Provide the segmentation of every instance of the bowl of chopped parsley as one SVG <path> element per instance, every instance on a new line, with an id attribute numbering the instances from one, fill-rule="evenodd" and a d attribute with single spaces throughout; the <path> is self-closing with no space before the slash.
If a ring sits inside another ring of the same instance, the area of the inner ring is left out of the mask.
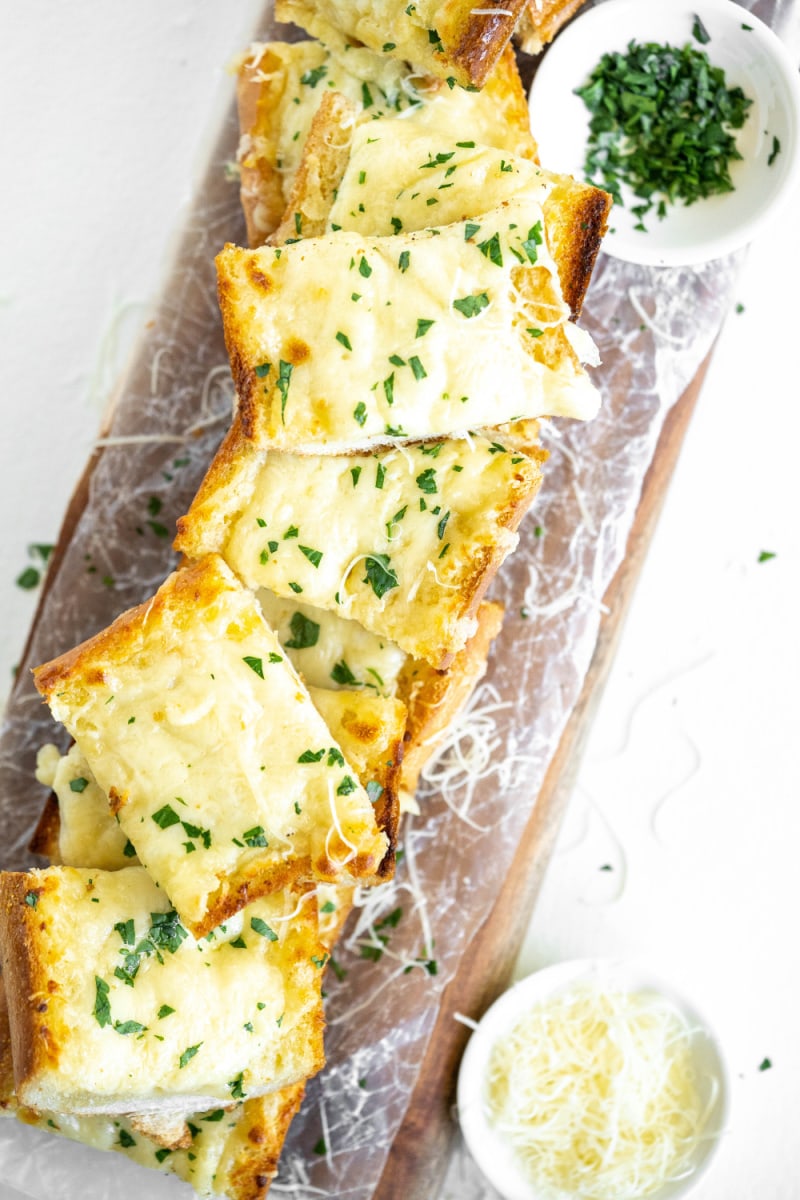
<path id="1" fill-rule="evenodd" d="M 610 192 L 615 199 L 604 250 L 623 260 L 657 266 L 694 265 L 730 253 L 750 242 L 775 209 L 789 197 L 800 176 L 800 85 L 794 64 L 778 37 L 742 5 L 726 0 L 666 4 L 661 0 L 605 0 L 577 19 L 554 41 L 538 70 L 530 94 L 531 122 L 543 162 L 552 170 L 571 174 Z"/>

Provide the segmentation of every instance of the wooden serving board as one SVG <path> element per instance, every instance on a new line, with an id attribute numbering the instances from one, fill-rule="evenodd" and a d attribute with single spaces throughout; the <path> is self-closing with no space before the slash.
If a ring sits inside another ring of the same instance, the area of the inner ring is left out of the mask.
<path id="1" fill-rule="evenodd" d="M 374 1200 L 433 1200 L 441 1186 L 456 1129 L 454 1114 L 458 1066 L 470 1033 L 453 1015 L 458 1011 L 478 1019 L 508 984 L 537 899 L 576 778 L 594 718 L 608 678 L 634 592 L 711 358 L 709 353 L 686 390 L 667 416 L 644 483 L 623 560 L 603 597 L 604 611 L 596 646 L 579 699 L 566 726 L 509 871 L 489 917 L 476 932 L 456 974 L 445 991 L 418 1080 L 403 1123 L 396 1135 Z"/>

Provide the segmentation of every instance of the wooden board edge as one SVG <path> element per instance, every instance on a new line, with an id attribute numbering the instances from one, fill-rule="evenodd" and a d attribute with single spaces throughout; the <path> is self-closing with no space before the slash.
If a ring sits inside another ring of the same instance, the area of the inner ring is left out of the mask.
<path id="1" fill-rule="evenodd" d="M 579 698 L 562 735 L 513 862 L 490 915 L 477 931 L 462 958 L 461 966 L 445 990 L 423 1064 L 403 1122 L 395 1138 L 372 1200 L 406 1200 L 410 1197 L 438 1196 L 456 1129 L 455 1094 L 458 1065 L 471 1031 L 453 1017 L 456 1012 L 478 1018 L 506 987 L 532 915 L 583 756 L 593 720 L 602 697 L 634 592 L 708 367 L 712 350 L 679 400 L 668 413 L 645 479 L 622 561 L 603 598 L 604 609 L 594 653 Z"/>

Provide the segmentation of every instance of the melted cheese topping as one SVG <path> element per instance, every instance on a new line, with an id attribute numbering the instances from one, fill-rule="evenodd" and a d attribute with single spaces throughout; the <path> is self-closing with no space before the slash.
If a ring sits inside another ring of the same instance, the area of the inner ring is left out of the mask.
<path id="1" fill-rule="evenodd" d="M 36 778 L 42 785 L 52 788 L 58 800 L 60 817 L 58 850 L 60 860 L 64 865 L 116 870 L 137 862 L 132 844 L 110 812 L 107 795 L 97 783 L 82 752 L 76 742 L 63 757 L 55 745 L 43 746 L 37 756 Z"/>
<path id="2" fill-rule="evenodd" d="M 568 309 L 558 298 L 557 271 L 542 239 L 542 214 L 538 184 L 535 197 L 518 198 L 471 221 L 434 230 L 379 239 L 342 232 L 281 247 L 248 251 L 229 246 L 217 259 L 228 348 L 240 366 L 238 383 L 251 414 L 253 438 L 274 448 L 335 453 L 400 437 L 425 438 L 527 417 L 559 415 L 587 418 L 596 413 L 600 396 L 569 356 L 550 366 L 533 358 L 531 328 L 540 328 L 543 314 L 535 296 L 526 298 L 513 282 L 515 269 L 524 276 L 534 257 L 546 284 L 547 315 L 553 325 L 567 323 Z"/>
<path id="3" fill-rule="evenodd" d="M 252 587 L 264 587 L 288 599 L 299 593 L 306 602 L 356 620 L 416 656 L 438 663 L 447 651 L 460 649 L 473 629 L 464 622 L 476 584 L 491 561 L 495 568 L 518 540 L 504 525 L 515 504 L 528 497 L 539 474 L 531 460 L 478 436 L 469 440 L 450 440 L 359 457 L 268 455 L 246 506 L 229 525 L 230 537 L 221 552 L 235 571 Z"/>
<path id="4" fill-rule="evenodd" d="M 583 986 L 561 993 L 522 1016 L 507 1037 L 501 1038 L 492 1051 L 487 1099 L 493 1125 L 510 1141 L 538 1196 L 570 1195 L 595 1200 L 636 1200 L 660 1190 L 664 1184 L 691 1172 L 693 1155 L 712 1106 L 703 1107 L 697 1089 L 691 1050 L 692 1032 L 679 1012 L 663 998 L 647 993 L 621 993 Z"/>
<path id="5" fill-rule="evenodd" d="M 218 598 L 170 612 L 172 582 L 185 579 L 184 571 L 170 578 L 158 594 L 167 601 L 166 609 L 142 608 L 133 648 L 107 658 L 99 647 L 95 664 L 105 682 L 88 688 L 80 674 L 50 698 L 51 707 L 78 742 L 100 787 L 115 802 L 122 831 L 190 928 L 202 929 L 214 897 L 236 889 L 239 879 L 265 879 L 288 863 L 311 859 L 311 866 L 353 858 L 357 850 L 381 857 L 385 841 L 377 830 L 372 806 L 253 599 L 225 570 Z"/>
<path id="6" fill-rule="evenodd" d="M 312 902 L 288 924 L 286 920 L 297 904 L 291 892 L 256 901 L 246 910 L 198 942 L 181 926 L 166 897 L 140 866 L 116 872 L 59 868 L 29 874 L 38 894 L 33 952 L 39 969 L 54 981 L 45 1018 L 58 1051 L 19 1092 L 22 1102 L 80 1114 L 98 1109 L 116 1113 L 151 1107 L 199 1110 L 296 1081 L 313 1062 L 297 1057 L 306 1039 L 305 1022 L 320 1015 L 319 968 L 310 961 L 316 946 L 316 917 Z M 309 957 L 297 962 L 305 948 Z"/>
<path id="7" fill-rule="evenodd" d="M 302 602 L 297 598 L 283 598 L 263 587 L 258 593 L 258 599 L 266 618 L 292 662 L 310 688 L 361 688 L 373 690 L 383 696 L 395 696 L 397 689 L 398 676 L 407 658 L 407 654 L 395 644 L 368 631 L 357 622 Z"/>
<path id="8" fill-rule="evenodd" d="M 468 138 L 456 123 L 440 128 L 434 120 L 436 109 L 430 104 L 408 114 L 402 121 L 381 119 L 358 128 L 354 133 L 349 163 L 340 184 L 330 216 L 331 227 L 372 236 L 387 236 L 400 231 L 418 231 L 430 226 L 432 218 L 440 226 L 464 220 L 470 213 L 486 212 L 522 194 L 541 206 L 552 189 L 552 181 L 539 166 L 481 142 L 470 125 Z M 391 178 L 392 187 L 384 185 Z"/>
<path id="9" fill-rule="evenodd" d="M 37 1114 L 28 1109 L 19 1115 L 25 1123 L 42 1127 L 68 1138 L 99 1150 L 120 1152 L 139 1165 L 174 1174 L 191 1184 L 197 1194 L 203 1197 L 219 1196 L 215 1181 L 226 1144 L 241 1114 L 242 1106 L 238 1105 L 228 1112 L 217 1108 L 191 1119 L 196 1131 L 190 1148 L 167 1152 L 134 1129 L 126 1119 L 101 1116 L 77 1116 L 45 1111 Z"/>
<path id="10" fill-rule="evenodd" d="M 457 78 L 466 85 L 470 82 L 464 70 L 451 64 L 446 50 L 457 43 L 464 29 L 465 15 L 471 10 L 462 3 L 440 3 L 435 0 L 418 0 L 410 5 L 404 0 L 383 0 L 380 5 L 358 0 L 276 0 L 276 14 L 279 20 L 293 21 L 324 42 L 343 51 L 347 44 L 359 43 L 378 53 L 411 63 L 417 68 L 438 76 Z"/>

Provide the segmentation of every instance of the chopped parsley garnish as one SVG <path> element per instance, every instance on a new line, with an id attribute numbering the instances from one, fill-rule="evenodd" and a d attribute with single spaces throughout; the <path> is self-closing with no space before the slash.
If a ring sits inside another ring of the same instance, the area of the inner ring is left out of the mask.
<path id="1" fill-rule="evenodd" d="M 415 378 L 418 381 L 428 376 L 427 373 L 420 359 L 416 356 L 411 356 L 408 361 L 408 364 L 411 368 Z"/>
<path id="2" fill-rule="evenodd" d="M 136 856 L 136 852 L 135 848 L 129 838 L 123 848 L 123 855 L 128 858 L 132 858 Z"/>
<path id="3" fill-rule="evenodd" d="M 447 511 L 440 520 L 437 526 L 437 530 L 439 541 L 443 538 L 446 527 L 450 517 L 450 511 Z"/>
<path id="4" fill-rule="evenodd" d="M 316 763 L 321 761 L 325 754 L 325 748 L 323 748 L 318 751 L 313 751 L 310 749 L 305 750 L 298 758 L 297 761 L 300 764 Z"/>
<path id="5" fill-rule="evenodd" d="M 349 351 L 352 351 L 352 346 L 348 336 L 339 330 L 336 334 L 336 339 L 343 347 Z"/>
<path id="6" fill-rule="evenodd" d="M 353 412 L 353 417 L 357 424 L 363 427 L 367 418 L 367 410 L 364 402 L 360 400 Z"/>
<path id="7" fill-rule="evenodd" d="M 180 823 L 180 819 L 178 815 L 170 805 L 166 804 L 155 813 L 151 814 L 151 819 L 162 829 L 166 829 Z"/>
<path id="8" fill-rule="evenodd" d="M 482 292 L 469 295 L 459 299 L 454 300 L 452 306 L 466 318 L 473 318 L 489 305 L 489 299 L 486 292 Z"/>
<path id="9" fill-rule="evenodd" d="M 365 278 L 371 277 L 372 269 L 366 257 L 362 255 L 359 261 L 358 269 L 361 276 Z"/>
<path id="10" fill-rule="evenodd" d="M 70 781 L 70 791 L 77 793 L 82 793 L 88 785 L 88 780 L 83 777 L 79 777 Z"/>
<path id="11" fill-rule="evenodd" d="M 499 267 L 503 267 L 503 260 L 499 234 L 495 233 L 492 237 L 483 242 L 478 244 L 478 248 L 482 254 Z"/>
<path id="12" fill-rule="evenodd" d="M 25 893 L 24 902 L 27 906 L 35 909 L 38 905 L 39 893 L 32 890 Z"/>
<path id="13" fill-rule="evenodd" d="M 397 217 L 392 217 L 390 222 L 392 226 L 395 235 L 400 233 L 403 227 L 401 219 Z"/>
<path id="14" fill-rule="evenodd" d="M 291 639 L 285 642 L 286 648 L 304 649 L 315 646 L 319 640 L 320 625 L 308 618 L 297 610 L 290 620 Z"/>
<path id="15" fill-rule="evenodd" d="M 536 222 L 533 227 L 529 230 L 527 239 L 522 242 L 522 247 L 530 263 L 535 264 L 538 258 L 538 246 L 542 244 L 543 240 L 542 226 L 540 222 Z"/>
<path id="16" fill-rule="evenodd" d="M 269 657 L 269 662 L 274 664 L 283 661 L 283 657 L 279 654 L 275 652 L 270 652 Z"/>
<path id="17" fill-rule="evenodd" d="M 302 593 L 303 589 L 298 583 L 293 581 L 289 581 L 288 586 L 297 594 Z"/>
<path id="18" fill-rule="evenodd" d="M 401 272 L 405 274 L 410 264 L 410 250 L 405 250 L 400 253 L 398 260 L 398 265 Z"/>
<path id="19" fill-rule="evenodd" d="M 291 377 L 294 365 L 281 359 L 279 362 L 279 374 L 276 386 L 281 395 L 281 419 L 283 424 Z"/>
<path id="20" fill-rule="evenodd" d="M 700 44 L 706 44 L 711 41 L 711 37 L 701 19 L 698 15 L 695 15 L 692 30 L 692 35 Z"/>
<path id="21" fill-rule="evenodd" d="M 167 1004 L 165 1004 L 160 1007 L 157 1016 L 159 1020 L 164 1019 L 168 1016 L 173 1014 L 176 1010 L 171 1006 Z"/>
<path id="22" fill-rule="evenodd" d="M 371 803 L 375 804 L 379 799 L 383 793 L 383 787 L 377 780 L 370 780 L 366 785 L 366 789 L 367 795 Z"/>
<path id="23" fill-rule="evenodd" d="M 230 942 L 229 945 L 234 948 L 247 948 L 246 943 L 241 935 L 235 939 Z"/>
<path id="24" fill-rule="evenodd" d="M 330 673 L 330 677 L 337 683 L 344 686 L 351 685 L 357 685 L 358 681 L 356 677 L 353 673 L 344 659 L 336 663 Z"/>
<path id="25" fill-rule="evenodd" d="M 250 656 L 246 656 L 242 659 L 250 669 L 254 671 L 260 678 L 264 679 L 263 668 L 263 662 L 260 657 Z"/>
<path id="26" fill-rule="evenodd" d="M 336 911 L 336 906 L 331 900 L 327 900 L 320 908 L 320 912 L 324 914 L 328 914 Z"/>
<path id="27" fill-rule="evenodd" d="M 420 338 L 426 334 L 435 322 L 433 319 L 428 319 L 418 318 L 417 323 L 415 338 Z"/>
<path id="28" fill-rule="evenodd" d="M 163 1163 L 172 1152 L 171 1148 L 163 1147 L 155 1152 L 154 1156 L 159 1163 Z"/>
<path id="29" fill-rule="evenodd" d="M 109 985 L 102 979 L 95 975 L 96 992 L 94 1008 L 94 1016 L 101 1028 L 111 1023 L 111 1012 L 109 996 Z"/>
<path id="30" fill-rule="evenodd" d="M 383 489 L 386 471 L 383 463 L 379 462 L 377 463 L 376 472 L 375 487 L 378 489 Z"/>
<path id="31" fill-rule="evenodd" d="M 315 568 L 318 568 L 323 556 L 323 552 L 312 548 L 301 545 L 299 545 L 299 549 L 304 556 L 308 559 Z"/>
<path id="32" fill-rule="evenodd" d="M 383 382 L 383 388 L 385 397 L 387 404 L 391 406 L 394 402 L 394 387 L 395 375 L 393 371 Z"/>
<path id="33" fill-rule="evenodd" d="M 300 82 L 314 89 L 320 81 L 327 73 L 327 66 L 323 64 L 315 68 L 309 70 L 301 76 Z"/>
<path id="34" fill-rule="evenodd" d="M 765 1057 L 759 1065 L 758 1069 L 761 1073 L 772 1068 L 772 1062 L 769 1057 Z"/>
<path id="35" fill-rule="evenodd" d="M 362 102 L 364 109 L 371 107 L 374 101 L 368 85 L 365 81 L 362 85 Z"/>
<path id="36" fill-rule="evenodd" d="M 154 947 L 162 948 L 167 950 L 174 955 L 183 941 L 188 937 L 188 933 L 181 923 L 177 913 L 174 909 L 163 913 L 151 913 L 151 926 L 147 937 Z M 137 954 L 142 946 L 147 947 L 147 942 L 141 944 L 137 949 Z M 155 954 L 160 957 L 157 949 Z"/>
<path id="37" fill-rule="evenodd" d="M 327 1152 L 327 1148 L 325 1139 L 321 1137 L 315 1144 L 312 1152 L 319 1156 L 324 1156 Z"/>
<path id="38" fill-rule="evenodd" d="M 136 1146 L 136 1141 L 125 1128 L 121 1128 L 119 1132 L 119 1136 L 118 1140 L 120 1145 L 124 1148 L 130 1148 Z"/>
<path id="39" fill-rule="evenodd" d="M 228 1082 L 228 1086 L 234 1099 L 245 1099 L 245 1094 L 243 1088 L 243 1072 L 242 1072 L 233 1080 Z"/>
<path id="40" fill-rule="evenodd" d="M 357 486 L 362 469 L 363 468 L 359 466 L 350 469 L 351 477 L 352 477 L 353 487 Z"/>
<path id="41" fill-rule="evenodd" d="M 251 848 L 263 848 L 268 846 L 268 844 L 263 827 L 259 825 L 257 825 L 242 834 L 242 839 L 247 846 Z"/>
<path id="42" fill-rule="evenodd" d="M 327 952 L 320 956 L 311 955 L 311 961 L 317 968 L 322 969 L 325 965 L 328 959 Z"/>
<path id="43" fill-rule="evenodd" d="M 129 1020 L 124 1022 L 115 1021 L 113 1026 L 115 1031 L 119 1034 L 125 1036 L 135 1033 L 145 1032 L 147 1027 L 140 1023 L 134 1020 Z"/>
<path id="44" fill-rule="evenodd" d="M 711 64 L 706 53 L 687 44 L 681 48 L 631 40 L 625 53 L 604 54 L 585 84 L 576 90 L 591 113 L 588 148 L 584 168 L 587 178 L 605 188 L 622 205 L 621 188 L 626 184 L 640 202 L 632 206 L 639 230 L 645 231 L 644 218 L 655 208 L 660 219 L 666 215 L 668 205 L 681 201 L 688 206 L 701 198 L 734 190 L 728 163 L 741 158 L 731 131 L 743 127 L 752 102 L 739 87 L 727 88 L 724 70 Z"/>
<path id="45" fill-rule="evenodd" d="M 383 554 L 367 555 L 365 568 L 366 574 L 362 581 L 370 584 L 376 596 L 380 599 L 387 592 L 399 586 L 396 572 L 391 568 L 389 556 Z"/>
<path id="46" fill-rule="evenodd" d="M 124 945 L 133 945 L 135 941 L 135 925 L 132 918 L 122 922 L 117 922 L 114 926 L 115 931 L 119 934 Z"/>
<path id="47" fill-rule="evenodd" d="M 292 525 L 283 533 L 283 540 L 286 540 L 298 537 L 299 531 L 297 526 Z"/>
<path id="48" fill-rule="evenodd" d="M 350 794 L 356 790 L 356 784 L 352 777 L 346 774 L 337 788 L 337 795 L 345 796 Z"/>
<path id="49" fill-rule="evenodd" d="M 434 467 L 427 468 L 416 477 L 416 482 L 419 489 L 426 494 L 432 494 L 437 493 L 436 472 Z"/>
<path id="50" fill-rule="evenodd" d="M 762 550 L 758 556 L 758 562 L 761 563 L 768 561 L 776 557 L 776 552 L 766 551 L 768 550 Z"/>
<path id="51" fill-rule="evenodd" d="M 201 1120 L 207 1123 L 212 1123 L 221 1121 L 225 1115 L 225 1109 L 218 1109 L 201 1118 Z"/>
<path id="52" fill-rule="evenodd" d="M 772 166 L 781 151 L 781 144 L 779 138 L 773 135 L 772 144 L 772 148 L 767 161 L 767 166 Z"/>
<path id="53" fill-rule="evenodd" d="M 186 1048 L 180 1056 L 179 1063 L 179 1068 L 182 1069 L 194 1058 L 203 1044 L 202 1042 Z"/>

